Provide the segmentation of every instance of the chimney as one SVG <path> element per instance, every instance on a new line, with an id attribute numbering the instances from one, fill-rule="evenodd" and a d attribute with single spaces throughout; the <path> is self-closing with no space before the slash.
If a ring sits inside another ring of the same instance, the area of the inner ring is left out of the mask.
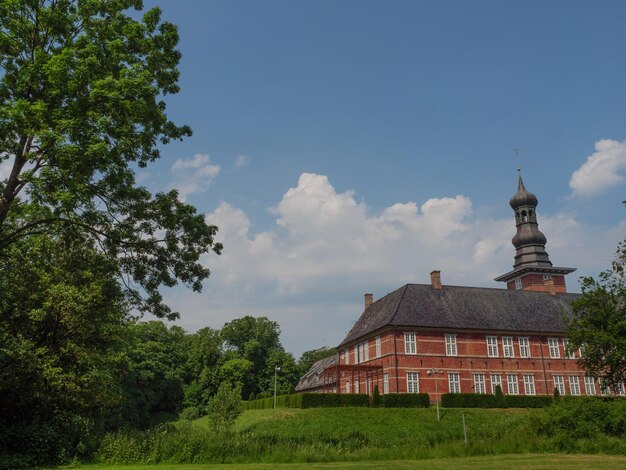
<path id="1" fill-rule="evenodd" d="M 367 294 L 364 294 L 364 305 L 365 309 L 366 309 L 372 305 L 373 301 L 373 294 L 369 293 L 365 293 Z"/>
<path id="2" fill-rule="evenodd" d="M 435 270 L 430 273 L 431 279 L 431 283 L 433 287 L 434 288 L 438 290 L 442 289 L 441 279 L 441 275 L 439 270 Z"/>
<path id="3" fill-rule="evenodd" d="M 545 290 L 551 295 L 556 295 L 554 280 L 551 276 L 550 278 L 544 280 L 543 282 Z"/>

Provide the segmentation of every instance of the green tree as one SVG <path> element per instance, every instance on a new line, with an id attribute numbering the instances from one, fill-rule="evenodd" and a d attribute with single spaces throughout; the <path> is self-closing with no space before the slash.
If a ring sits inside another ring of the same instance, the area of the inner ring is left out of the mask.
<path id="1" fill-rule="evenodd" d="M 252 392 L 257 393 L 267 386 L 269 376 L 273 376 L 273 368 L 269 371 L 268 364 L 268 359 L 274 350 L 284 351 L 279 339 L 280 331 L 278 323 L 271 321 L 265 317 L 258 317 L 246 316 L 225 324 L 221 330 L 221 334 L 226 349 L 234 353 L 239 357 L 245 359 L 253 365 L 244 381 L 243 388 L 243 396 L 248 396 Z"/>
<path id="2" fill-rule="evenodd" d="M 320 360 L 337 354 L 336 348 L 321 347 L 321 348 L 315 349 L 303 352 L 298 361 L 298 365 L 300 370 L 300 376 L 304 375 L 311 367 L 314 363 Z"/>
<path id="3" fill-rule="evenodd" d="M 102 411 L 113 408 L 121 398 L 118 372 L 124 360 L 123 345 L 120 339 L 125 328 L 127 311 L 122 292 L 115 278 L 115 265 L 80 240 L 69 235 L 53 238 L 42 234 L 19 241 L 5 250 L 0 258 L 0 410 L 0 468 L 19 468 L 60 462 L 77 452 L 89 452 L 96 444 L 98 436 L 105 426 L 106 414 Z"/>
<path id="4" fill-rule="evenodd" d="M 207 413 L 211 422 L 218 432 L 227 432 L 231 430 L 234 423 L 238 416 L 242 415 L 243 409 L 241 402 L 241 389 L 228 383 L 223 383 L 219 388 L 216 394 L 209 401 L 207 408 Z"/>
<path id="5" fill-rule="evenodd" d="M 618 245 L 616 258 L 612 263 L 610 268 L 600 274 L 597 280 L 591 277 L 584 277 L 581 281 L 582 295 L 572 303 L 573 315 L 568 320 L 567 334 L 572 348 L 580 348 L 584 352 L 578 362 L 591 376 L 603 378 L 609 386 L 614 387 L 619 383 L 623 382 L 626 376 L 626 243 Z"/>
<path id="6" fill-rule="evenodd" d="M 178 126 L 167 118 L 164 96 L 178 92 L 178 34 L 175 25 L 161 21 L 160 9 L 146 11 L 140 20 L 126 13 L 129 9 L 142 10 L 142 0 L 0 0 L 0 165 L 8 170 L 9 177 L 0 182 L 0 253 L 23 238 L 64 228 L 80 231 L 103 253 L 124 281 L 127 298 L 137 310 L 172 319 L 178 316 L 163 303 L 159 288 L 181 282 L 199 292 L 210 271 L 198 262 L 203 253 L 221 251 L 221 244 L 213 242 L 217 227 L 206 224 L 193 207 L 179 201 L 176 191 L 152 195 L 146 188 L 136 186 L 135 170 L 159 158 L 159 145 L 191 135 L 188 126 Z"/>
<path id="7" fill-rule="evenodd" d="M 197 409 L 198 414 L 203 414 L 209 399 L 216 392 L 220 382 L 219 369 L 219 364 L 223 355 L 222 342 L 219 331 L 209 328 L 204 328 L 190 336 L 190 353 L 187 364 L 188 377 L 186 382 L 189 384 L 185 387 L 185 407 L 193 407 Z"/>

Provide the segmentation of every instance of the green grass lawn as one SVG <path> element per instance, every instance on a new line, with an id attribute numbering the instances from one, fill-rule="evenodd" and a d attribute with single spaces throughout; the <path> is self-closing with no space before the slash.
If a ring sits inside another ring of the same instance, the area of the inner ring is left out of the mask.
<path id="1" fill-rule="evenodd" d="M 401 469 L 412 469 L 447 470 L 451 469 L 458 470 L 495 469 L 499 470 L 504 468 L 538 470 L 575 470 L 604 468 L 609 469 L 626 469 L 626 456 L 539 454 L 523 454 L 521 455 L 508 455 L 418 460 L 401 460 L 317 463 L 287 464 L 256 464 L 204 465 L 159 465 L 159 470 L 268 470 L 291 469 L 295 470 L 338 469 Z M 102 469 L 117 470 L 146 469 L 145 464 L 135 466 L 92 466 L 84 467 L 90 470 Z"/>
<path id="2" fill-rule="evenodd" d="M 157 429 L 145 434 L 122 435 L 114 436 L 104 443 L 97 458 L 99 462 L 115 464 L 203 464 L 214 463 L 237 464 L 226 468 L 272 468 L 286 464 L 283 468 L 418 468 L 422 459 L 428 459 L 428 468 L 458 468 L 464 460 L 455 461 L 441 460 L 441 467 L 434 467 L 437 459 L 480 457 L 481 468 L 500 468 L 507 465 L 511 454 L 521 455 L 520 459 L 532 461 L 532 468 L 593 468 L 598 457 L 602 462 L 614 459 L 608 468 L 617 468 L 626 461 L 619 458 L 596 456 L 562 456 L 563 464 L 555 466 L 554 453 L 585 454 L 626 454 L 626 440 L 603 435 L 585 439 L 574 439 L 567 435 L 550 438 L 537 432 L 536 421 L 542 410 L 507 409 L 447 409 L 442 411 L 441 421 L 437 422 L 435 409 L 316 408 L 309 409 L 248 410 L 238 419 L 233 432 L 227 435 L 215 434 L 207 417 L 193 422 L 178 422 L 175 427 Z M 468 444 L 464 442 L 462 417 L 465 418 Z M 221 468 L 178 466 L 171 468 Z"/>

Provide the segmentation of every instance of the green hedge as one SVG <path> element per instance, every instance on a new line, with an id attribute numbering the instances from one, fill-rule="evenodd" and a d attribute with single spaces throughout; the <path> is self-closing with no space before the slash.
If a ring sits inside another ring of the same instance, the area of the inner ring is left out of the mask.
<path id="1" fill-rule="evenodd" d="M 430 405 L 429 395 L 425 393 L 401 393 L 397 394 L 385 394 L 383 400 L 383 406 L 387 408 L 398 408 L 402 407 L 406 408 L 427 407 Z"/>
<path id="2" fill-rule="evenodd" d="M 341 394 L 341 406 L 348 407 L 365 407 L 369 406 L 369 396 L 366 394 Z"/>
<path id="3" fill-rule="evenodd" d="M 441 403 L 443 407 L 452 408 L 491 408 L 500 407 L 503 405 L 498 406 L 494 395 L 488 394 L 456 393 L 449 393 L 441 395 Z M 552 397 L 546 396 L 506 395 L 504 399 L 506 407 L 519 408 L 542 408 L 552 404 Z"/>

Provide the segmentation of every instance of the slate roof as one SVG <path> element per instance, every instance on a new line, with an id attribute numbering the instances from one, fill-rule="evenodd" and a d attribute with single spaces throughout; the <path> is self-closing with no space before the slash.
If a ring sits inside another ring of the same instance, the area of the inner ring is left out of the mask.
<path id="1" fill-rule="evenodd" d="M 380 328 L 390 326 L 463 329 L 563 333 L 565 328 L 564 317 L 571 312 L 571 302 L 581 295 L 568 293 L 553 295 L 543 292 L 444 285 L 440 290 L 434 288 L 429 284 L 408 284 L 382 297 L 367 308 L 342 342 L 340 347 Z"/>
<path id="2" fill-rule="evenodd" d="M 316 361 L 307 372 L 304 376 L 300 378 L 298 385 L 296 387 L 296 391 L 301 391 L 318 388 L 324 385 L 321 375 L 324 370 L 338 363 L 338 354 L 335 354 L 326 358 Z"/>

